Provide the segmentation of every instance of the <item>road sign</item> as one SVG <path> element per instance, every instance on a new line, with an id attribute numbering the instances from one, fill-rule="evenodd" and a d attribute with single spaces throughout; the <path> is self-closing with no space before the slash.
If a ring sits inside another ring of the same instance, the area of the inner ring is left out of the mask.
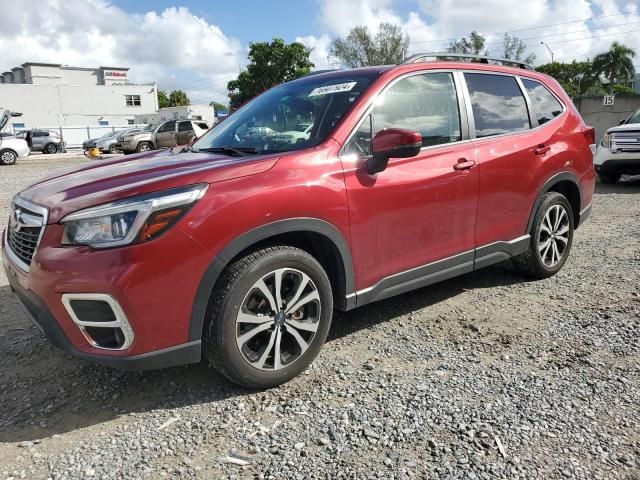
<path id="1" fill-rule="evenodd" d="M 615 95 L 605 95 L 603 98 L 603 105 L 606 106 L 612 106 L 614 105 Z"/>

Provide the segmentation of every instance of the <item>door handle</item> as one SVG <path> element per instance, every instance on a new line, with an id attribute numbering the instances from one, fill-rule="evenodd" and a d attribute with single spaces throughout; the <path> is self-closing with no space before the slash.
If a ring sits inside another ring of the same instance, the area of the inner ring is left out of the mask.
<path id="1" fill-rule="evenodd" d="M 459 171 L 463 170 L 467 170 L 471 168 L 477 164 L 474 160 L 469 160 L 465 158 L 460 158 L 457 163 L 453 166 L 454 170 Z"/>
<path id="2" fill-rule="evenodd" d="M 540 144 L 534 151 L 535 154 L 538 155 L 543 155 L 550 151 L 550 146 L 544 145 L 545 144 Z"/>

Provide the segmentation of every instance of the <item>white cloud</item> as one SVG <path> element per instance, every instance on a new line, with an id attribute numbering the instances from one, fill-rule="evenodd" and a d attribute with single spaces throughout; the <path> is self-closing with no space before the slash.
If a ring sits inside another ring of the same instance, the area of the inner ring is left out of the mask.
<path id="1" fill-rule="evenodd" d="M 331 42 L 332 40 L 330 36 L 325 34 L 320 37 L 311 36 L 298 37 L 294 40 L 301 43 L 311 49 L 310 59 L 315 64 L 315 69 L 320 70 L 327 69 L 338 68 L 339 64 L 334 59 L 330 57 L 329 51 Z"/>
<path id="2" fill-rule="evenodd" d="M 168 8 L 159 13 L 151 11 L 143 15 L 132 15 L 102 0 L 49 0 L 46 8 L 42 8 L 42 1 L 26 0 L 14 8 L 4 8 L 0 20 L 0 43 L 2 51 L 0 67 L 3 71 L 28 61 L 59 63 L 77 66 L 130 66 L 130 79 L 139 82 L 158 82 L 161 88 L 186 88 L 191 97 L 226 98 L 226 83 L 237 76 L 239 65 L 245 62 L 246 53 L 239 41 L 225 34 L 222 29 L 193 14 L 186 8 Z"/>

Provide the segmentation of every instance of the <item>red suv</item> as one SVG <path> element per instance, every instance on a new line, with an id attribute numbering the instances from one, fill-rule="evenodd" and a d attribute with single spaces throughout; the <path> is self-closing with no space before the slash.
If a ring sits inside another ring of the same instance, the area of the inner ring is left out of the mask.
<path id="1" fill-rule="evenodd" d="M 3 260 L 11 287 L 34 321 L 54 344 L 73 355 L 112 367 L 135 370 L 199 362 L 202 355 L 228 378 L 247 387 L 260 388 L 281 384 L 301 372 L 318 355 L 330 327 L 333 309 L 348 310 L 511 258 L 524 273 L 540 279 L 558 273 L 568 258 L 574 231 L 589 215 L 595 179 L 592 157 L 594 130 L 586 125 L 556 80 L 527 68 L 474 62 L 429 61 L 419 56 L 399 65 L 317 73 L 280 85 L 254 99 L 189 146 L 92 163 L 56 174 L 17 194 L 3 242 Z"/>

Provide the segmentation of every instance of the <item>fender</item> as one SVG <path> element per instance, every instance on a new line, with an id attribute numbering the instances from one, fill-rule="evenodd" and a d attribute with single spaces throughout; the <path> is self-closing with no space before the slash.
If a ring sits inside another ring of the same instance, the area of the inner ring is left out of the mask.
<path id="1" fill-rule="evenodd" d="M 208 267 L 197 290 L 192 311 L 189 332 L 189 341 L 197 340 L 201 338 L 207 307 L 211 293 L 218 278 L 224 269 L 234 257 L 252 245 L 279 234 L 294 232 L 311 232 L 323 235 L 333 242 L 340 254 L 345 274 L 345 292 L 337 292 L 344 297 L 343 307 L 345 310 L 355 307 L 355 278 L 351 253 L 349 245 L 340 231 L 330 223 L 320 219 L 303 217 L 276 221 L 253 229 L 239 236 L 222 249 Z"/>
<path id="2" fill-rule="evenodd" d="M 542 186 L 539 190 L 537 197 L 533 205 L 527 225 L 525 233 L 529 233 L 533 223 L 535 215 L 544 195 L 557 183 L 563 181 L 569 181 L 578 187 L 579 197 L 579 209 L 582 202 L 582 193 L 578 178 L 573 172 L 565 171 L 556 174 L 549 178 Z"/>

